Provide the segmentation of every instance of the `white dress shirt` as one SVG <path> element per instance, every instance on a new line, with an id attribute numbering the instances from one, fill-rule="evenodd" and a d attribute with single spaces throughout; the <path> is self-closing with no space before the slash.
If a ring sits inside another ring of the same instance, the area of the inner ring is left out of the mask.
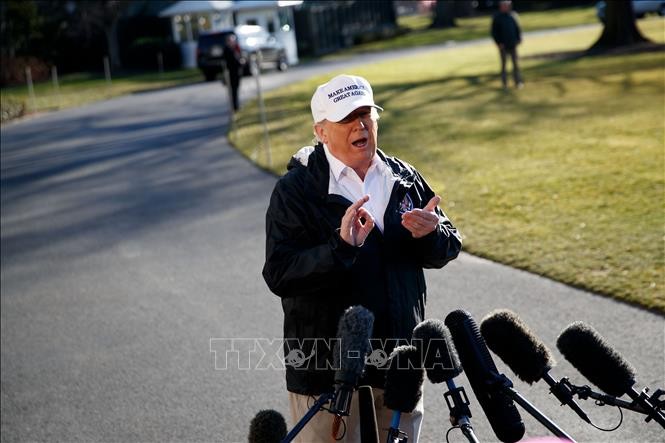
<path id="1" fill-rule="evenodd" d="M 324 144 L 324 149 L 330 168 L 330 173 L 328 193 L 340 195 L 353 203 L 359 200 L 365 195 L 369 195 L 371 199 L 362 206 L 374 217 L 376 227 L 383 233 L 384 229 L 384 215 L 394 184 L 399 179 L 392 172 L 386 163 L 375 153 L 369 168 L 366 172 L 364 182 L 352 168 L 346 165 L 329 151 L 328 147 Z"/>

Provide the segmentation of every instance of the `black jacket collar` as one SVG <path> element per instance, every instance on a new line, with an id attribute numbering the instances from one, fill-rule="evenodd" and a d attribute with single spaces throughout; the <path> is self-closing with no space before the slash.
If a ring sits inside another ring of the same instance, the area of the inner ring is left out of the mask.
<path id="1" fill-rule="evenodd" d="M 313 199 L 325 200 L 330 197 L 334 200 L 336 196 L 329 196 L 328 191 L 330 171 L 330 167 L 322 144 L 318 143 L 307 159 L 306 165 L 297 159 L 292 157 L 287 167 L 288 171 L 295 168 L 306 168 L 304 183 L 306 195 Z M 399 178 L 400 184 L 403 188 L 408 188 L 412 186 L 416 178 L 414 169 L 400 160 L 393 157 L 386 156 L 384 152 L 377 148 L 377 153 L 381 160 L 386 163 L 394 175 Z M 348 201 L 344 198 L 342 198 L 344 202 Z"/>

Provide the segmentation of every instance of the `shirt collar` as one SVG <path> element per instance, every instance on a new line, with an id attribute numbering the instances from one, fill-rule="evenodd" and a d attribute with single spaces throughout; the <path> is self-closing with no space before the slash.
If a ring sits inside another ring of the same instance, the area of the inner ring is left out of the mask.
<path id="1" fill-rule="evenodd" d="M 323 144 L 324 151 L 330 167 L 330 173 L 334 176 L 335 180 L 339 181 L 341 176 L 349 167 L 331 153 L 329 149 L 326 144 Z M 368 170 L 375 166 L 379 166 L 382 162 L 380 157 L 375 153 L 373 158 Z"/>

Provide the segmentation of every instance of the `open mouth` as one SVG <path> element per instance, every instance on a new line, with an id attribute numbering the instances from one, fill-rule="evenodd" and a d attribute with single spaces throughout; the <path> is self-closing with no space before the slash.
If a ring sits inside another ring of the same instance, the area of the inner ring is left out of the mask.
<path id="1" fill-rule="evenodd" d="M 352 142 L 352 143 L 355 147 L 362 148 L 366 147 L 368 143 L 368 139 L 367 137 L 363 137 Z"/>

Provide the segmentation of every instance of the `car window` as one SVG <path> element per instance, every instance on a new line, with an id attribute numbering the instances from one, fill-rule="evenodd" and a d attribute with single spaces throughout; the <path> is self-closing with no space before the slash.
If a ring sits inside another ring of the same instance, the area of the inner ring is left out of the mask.
<path id="1" fill-rule="evenodd" d="M 232 33 L 228 32 L 218 33 L 200 35 L 198 40 L 198 44 L 199 48 L 210 46 L 216 44 L 223 44 L 227 36 Z"/>

